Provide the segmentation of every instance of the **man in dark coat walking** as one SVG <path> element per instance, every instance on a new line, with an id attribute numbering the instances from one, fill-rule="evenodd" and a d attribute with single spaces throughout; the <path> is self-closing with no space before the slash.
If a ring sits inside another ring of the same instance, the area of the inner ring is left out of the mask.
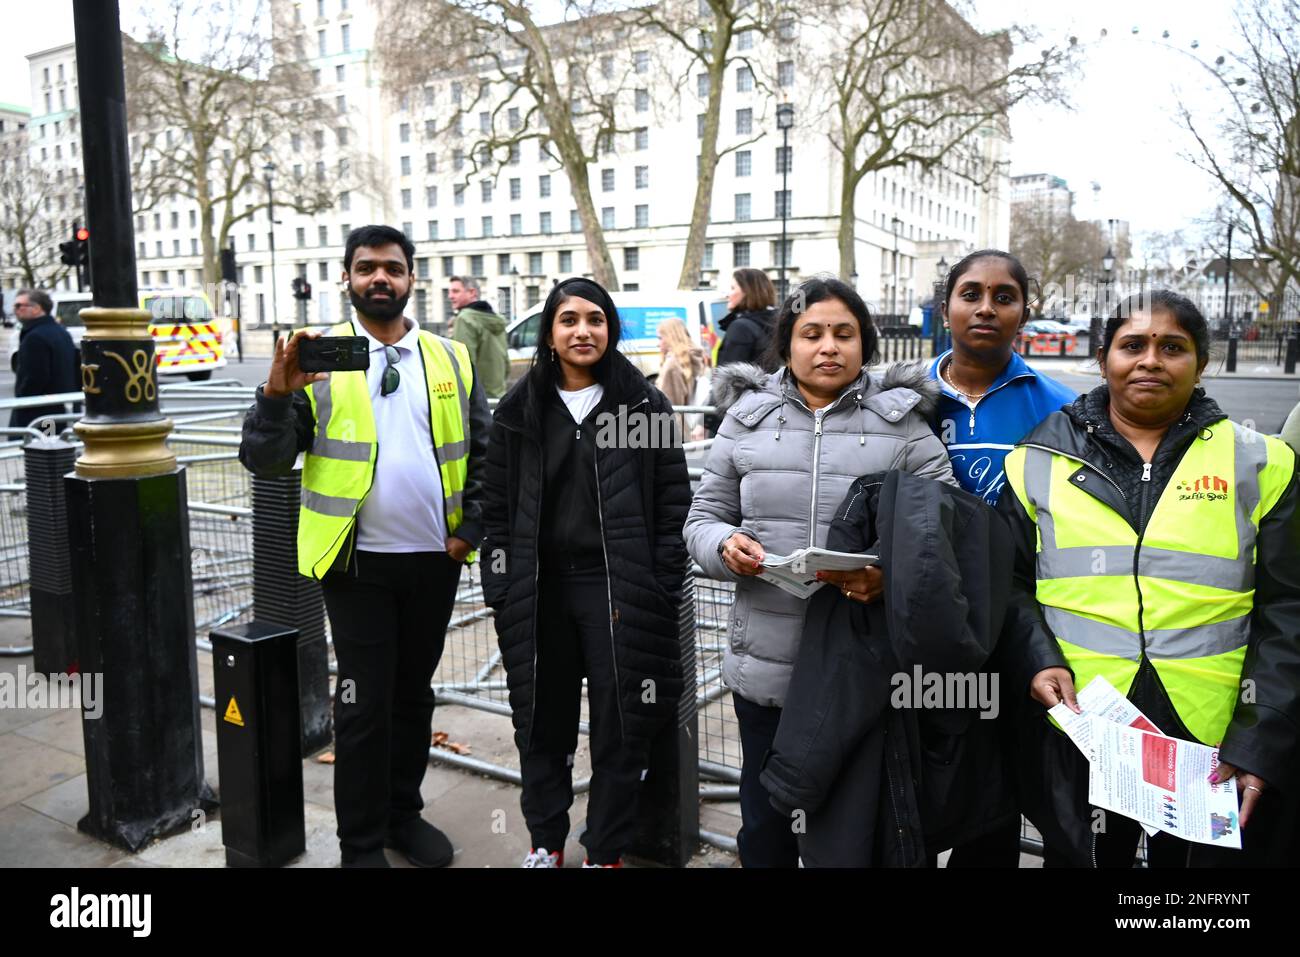
<path id="1" fill-rule="evenodd" d="M 15 385 L 15 397 L 24 397 L 79 391 L 77 350 L 70 333 L 51 316 L 53 305 L 48 294 L 41 290 L 23 289 L 15 296 L 14 311 L 22 324 Z M 44 406 L 17 408 L 12 411 L 9 426 L 13 428 L 25 427 L 44 416 L 63 414 L 67 409 L 62 403 Z"/>

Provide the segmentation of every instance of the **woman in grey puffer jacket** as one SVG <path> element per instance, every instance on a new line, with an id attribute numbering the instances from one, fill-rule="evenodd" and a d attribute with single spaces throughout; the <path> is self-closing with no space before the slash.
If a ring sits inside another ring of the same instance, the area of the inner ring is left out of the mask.
<path id="1" fill-rule="evenodd" d="M 737 582 L 722 679 L 733 694 L 743 753 L 741 790 L 742 826 L 738 841 L 742 866 L 797 866 L 797 847 L 789 820 L 774 812 L 757 775 L 775 734 L 802 631 L 806 602 L 760 580 L 758 565 L 765 554 L 787 554 L 801 547 L 824 546 L 831 519 L 853 480 L 865 474 L 899 468 L 956 485 L 946 450 L 925 421 L 938 397 L 938 386 L 920 362 L 894 364 L 877 377 L 865 371 L 876 352 L 876 335 L 864 302 L 851 287 L 834 278 L 805 280 L 785 302 L 777 318 L 772 348 L 783 367 L 771 375 L 748 363 L 721 368 L 714 372 L 713 401 L 723 418 L 684 529 L 688 550 L 707 576 Z M 820 576 L 859 602 L 879 599 L 882 573 L 875 568 Z"/>

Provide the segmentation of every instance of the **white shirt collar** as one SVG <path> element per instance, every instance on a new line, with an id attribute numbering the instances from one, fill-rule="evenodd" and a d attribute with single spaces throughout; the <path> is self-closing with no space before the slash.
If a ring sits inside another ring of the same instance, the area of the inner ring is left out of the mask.
<path id="1" fill-rule="evenodd" d="M 411 327 L 398 342 L 394 344 L 396 348 L 413 354 L 418 348 L 418 324 L 412 322 Z M 369 341 L 369 353 L 382 352 L 385 344 L 381 342 L 368 332 L 360 321 L 353 319 L 352 326 Z"/>

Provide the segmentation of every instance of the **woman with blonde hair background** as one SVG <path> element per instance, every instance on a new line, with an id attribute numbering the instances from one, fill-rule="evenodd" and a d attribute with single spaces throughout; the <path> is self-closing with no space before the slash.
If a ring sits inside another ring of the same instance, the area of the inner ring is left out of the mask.
<path id="1" fill-rule="evenodd" d="M 658 338 L 662 360 L 656 384 L 674 406 L 693 404 L 699 382 L 707 379 L 708 363 L 703 349 L 692 343 L 684 325 L 678 318 L 668 318 L 658 324 Z M 678 426 L 684 438 L 702 438 L 704 431 L 699 414 L 688 414 L 677 413 Z"/>

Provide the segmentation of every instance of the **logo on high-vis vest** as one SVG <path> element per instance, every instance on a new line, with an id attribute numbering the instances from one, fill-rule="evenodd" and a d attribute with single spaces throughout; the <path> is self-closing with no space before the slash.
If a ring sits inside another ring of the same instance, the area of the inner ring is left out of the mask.
<path id="1" fill-rule="evenodd" d="M 1204 501 L 1227 500 L 1229 488 L 1227 480 L 1217 476 L 1204 475 L 1194 479 L 1185 479 L 1177 483 L 1176 489 L 1179 493 L 1179 501 L 1195 500 Z"/>

